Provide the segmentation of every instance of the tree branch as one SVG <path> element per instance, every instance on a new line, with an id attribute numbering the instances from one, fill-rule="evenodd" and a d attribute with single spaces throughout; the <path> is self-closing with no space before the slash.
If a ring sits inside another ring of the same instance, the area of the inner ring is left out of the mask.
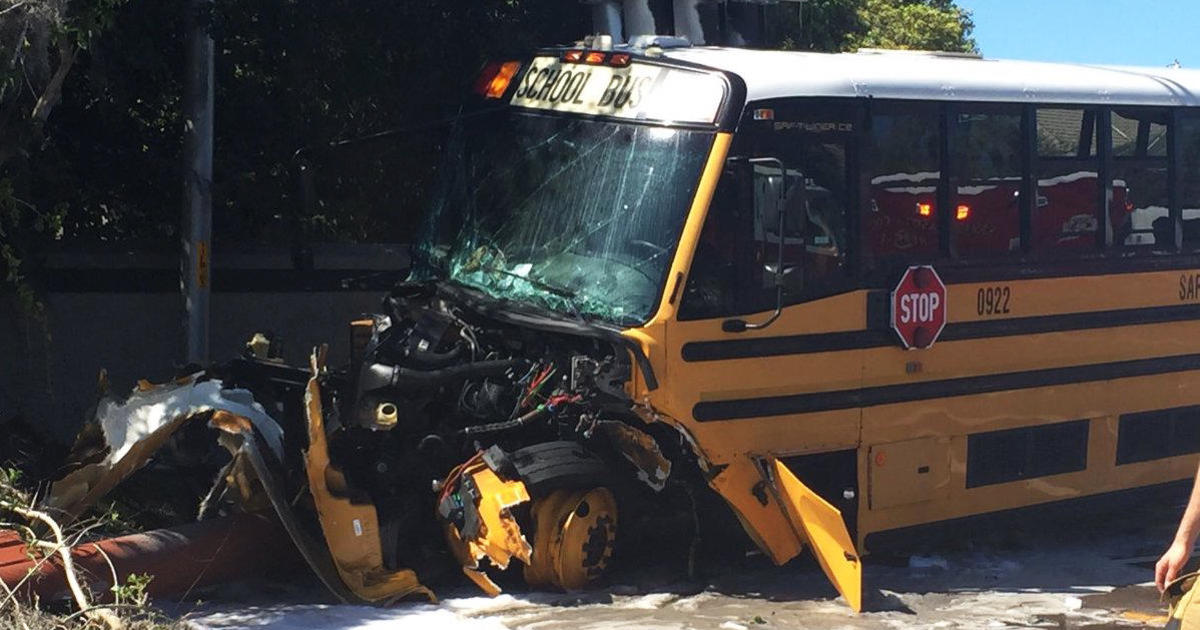
<path id="1" fill-rule="evenodd" d="M 33 541 L 34 545 L 59 554 L 69 589 L 79 609 L 87 618 L 101 623 L 110 630 L 124 630 L 125 625 L 111 610 L 104 608 L 93 608 L 85 595 L 75 572 L 70 548 L 66 543 L 60 526 L 53 518 L 42 512 L 6 502 L 0 502 L 0 506 L 30 520 L 40 521 L 50 530 L 55 540 L 54 543 L 37 540 Z"/>
<path id="2" fill-rule="evenodd" d="M 61 100 L 63 84 L 73 65 L 76 57 L 76 48 L 67 38 L 60 36 L 58 43 L 60 62 L 49 82 L 34 107 L 31 114 L 31 121 L 39 128 L 43 125 L 53 109 Z"/>
<path id="3" fill-rule="evenodd" d="M 20 1 L 0 11 L 0 16 L 19 8 L 29 3 L 25 1 Z"/>

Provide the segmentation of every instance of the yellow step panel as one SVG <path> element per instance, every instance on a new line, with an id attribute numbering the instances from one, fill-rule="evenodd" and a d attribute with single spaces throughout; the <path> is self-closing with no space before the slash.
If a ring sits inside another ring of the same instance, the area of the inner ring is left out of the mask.
<path id="1" fill-rule="evenodd" d="M 780 498 L 790 519 L 804 534 L 822 569 L 853 610 L 860 613 L 862 607 L 862 566 L 853 542 L 845 526 L 840 511 L 807 487 L 778 459 L 772 457 L 771 464 Z"/>

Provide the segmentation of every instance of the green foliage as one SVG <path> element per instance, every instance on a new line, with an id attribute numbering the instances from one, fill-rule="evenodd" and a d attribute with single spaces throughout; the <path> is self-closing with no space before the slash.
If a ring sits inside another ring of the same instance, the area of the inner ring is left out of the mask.
<path id="1" fill-rule="evenodd" d="M 118 9 L 129 0 L 92 0 L 85 2 L 75 0 L 71 5 L 71 13 L 66 17 L 64 25 L 64 33 L 68 35 L 75 45 L 82 49 L 87 49 L 105 32 L 111 29 L 115 23 Z"/>
<path id="2" fill-rule="evenodd" d="M 971 35 L 974 26 L 970 13 L 956 6 L 952 0 L 865 0 L 859 10 L 859 16 L 866 29 L 849 40 L 852 46 L 858 48 L 877 48 L 944 51 L 957 52 L 977 52 L 977 47 Z"/>
<path id="3" fill-rule="evenodd" d="M 0 469 L 0 502 L 19 503 L 23 503 L 25 498 L 23 492 L 19 490 L 22 479 L 22 471 L 16 468 L 4 467 Z"/>
<path id="4" fill-rule="evenodd" d="M 879 48 L 973 52 L 978 49 L 970 35 L 974 26 L 969 13 L 956 5 L 953 0 L 809 0 L 801 6 L 785 2 L 768 9 L 768 35 L 772 46 L 785 49 L 800 49 L 829 52 L 850 51 L 860 48 Z"/>
<path id="5" fill-rule="evenodd" d="M 0 288 L 15 287 L 26 312 L 40 320 L 41 307 L 23 276 L 22 266 L 48 243 L 62 235 L 64 208 L 58 203 L 42 204 L 32 198 L 31 159 L 44 148 L 46 123 L 61 100 L 64 86 L 74 67 L 78 53 L 89 48 L 111 24 L 117 10 L 127 0 L 0 0 L 0 170 Z"/>
<path id="6" fill-rule="evenodd" d="M 858 11 L 863 0 L 809 0 L 801 5 L 786 2 L 767 8 L 767 36 L 771 47 L 789 50 L 809 50 L 825 52 L 837 52 L 850 49 L 852 37 L 864 28 Z"/>
<path id="7" fill-rule="evenodd" d="M 126 577 L 125 583 L 120 585 L 114 584 L 111 588 L 115 602 L 119 605 L 129 605 L 141 608 L 148 606 L 149 602 L 149 596 L 147 588 L 154 577 L 148 574 L 131 574 Z"/>

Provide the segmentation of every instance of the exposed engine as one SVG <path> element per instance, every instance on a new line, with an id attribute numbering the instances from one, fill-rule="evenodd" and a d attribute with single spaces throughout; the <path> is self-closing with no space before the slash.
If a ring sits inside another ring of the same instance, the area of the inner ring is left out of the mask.
<path id="1" fill-rule="evenodd" d="M 356 351 L 344 390 L 326 390 L 331 398 L 326 415 L 332 461 L 343 469 L 352 486 L 365 490 L 378 510 L 386 567 L 411 567 L 428 574 L 438 562 L 443 525 L 430 516 L 436 513 L 467 539 L 480 536 L 479 493 L 470 477 L 454 474 L 475 457 L 502 479 L 522 482 L 535 504 L 557 492 L 587 492 L 601 487 L 607 491 L 642 478 L 644 489 L 661 490 L 671 467 L 653 438 L 644 433 L 625 388 L 631 374 L 629 351 L 599 337 L 547 331 L 498 321 L 439 296 L 431 285 L 405 285 L 384 301 L 385 313 L 355 323 Z M 590 561 L 598 574 L 611 552 L 613 530 L 605 538 L 584 542 L 596 548 Z M 512 510 L 524 533 L 537 530 L 531 508 Z M 558 579 L 547 579 L 546 585 L 563 586 Z M 428 541 L 423 548 L 407 541 Z"/>
<path id="2" fill-rule="evenodd" d="M 619 504 L 627 509 L 630 522 L 686 510 L 690 501 L 660 510 L 673 500 L 664 492 L 676 461 L 690 457 L 677 432 L 630 399 L 631 360 L 645 360 L 617 330 L 516 309 L 438 284 L 405 284 L 384 299 L 382 312 L 351 324 L 352 356 L 347 366 L 326 366 L 326 349 L 315 349 L 307 369 L 287 365 L 272 355 L 269 341 L 257 334 L 241 358 L 182 376 L 165 385 L 140 384 L 128 398 L 101 402 L 95 431 L 82 434 L 105 440 L 89 447 L 108 454 L 97 465 L 80 467 L 54 484 L 45 507 L 73 517 L 143 464 L 161 445 L 215 432 L 228 456 L 200 508 L 200 515 L 223 510 L 273 513 L 311 568 L 336 596 L 349 602 L 384 603 L 406 596 L 433 594 L 427 587 L 456 566 L 487 593 L 500 592 L 486 568 L 506 569 L 514 557 L 521 561 L 524 581 L 535 587 L 579 589 L 603 575 L 615 548 Z"/>

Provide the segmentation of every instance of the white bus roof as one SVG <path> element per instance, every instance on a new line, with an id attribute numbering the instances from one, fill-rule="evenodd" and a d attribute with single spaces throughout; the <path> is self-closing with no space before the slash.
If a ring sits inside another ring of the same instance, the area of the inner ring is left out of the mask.
<path id="1" fill-rule="evenodd" d="M 866 51 L 836 54 L 709 47 L 667 49 L 665 56 L 739 74 L 747 85 L 747 100 L 802 96 L 891 98 L 895 99 L 1129 105 L 1171 105 L 1200 106 L 1200 71 L 1171 68 L 1105 66 L 989 59 L 903 51 Z"/>

